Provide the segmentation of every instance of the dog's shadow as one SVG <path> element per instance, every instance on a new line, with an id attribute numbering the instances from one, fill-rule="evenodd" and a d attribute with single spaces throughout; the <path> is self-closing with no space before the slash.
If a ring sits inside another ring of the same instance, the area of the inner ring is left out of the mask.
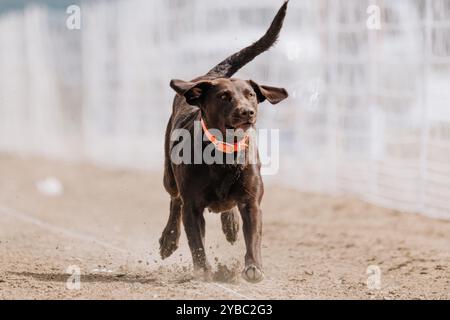
<path id="1" fill-rule="evenodd" d="M 156 283 L 158 279 L 151 277 L 134 275 L 114 274 L 102 274 L 93 273 L 89 274 L 81 274 L 80 277 L 81 282 L 90 283 L 116 283 L 114 282 L 123 283 L 134 284 L 136 283 L 141 284 L 145 284 Z M 61 282 L 65 283 L 71 280 L 70 279 L 71 275 L 66 273 L 47 273 L 25 272 L 7 272 L 11 275 L 22 277 L 31 278 L 38 281 L 45 282 Z"/>

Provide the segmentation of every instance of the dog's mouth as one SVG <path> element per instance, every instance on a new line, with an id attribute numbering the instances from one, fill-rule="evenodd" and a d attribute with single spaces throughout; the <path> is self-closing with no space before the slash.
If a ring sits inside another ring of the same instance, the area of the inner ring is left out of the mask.
<path id="1" fill-rule="evenodd" d="M 246 131 L 254 127 L 255 123 L 254 121 L 243 121 L 245 122 L 241 122 L 235 123 L 231 125 L 227 124 L 226 127 L 226 129 L 233 130 L 241 130 Z"/>

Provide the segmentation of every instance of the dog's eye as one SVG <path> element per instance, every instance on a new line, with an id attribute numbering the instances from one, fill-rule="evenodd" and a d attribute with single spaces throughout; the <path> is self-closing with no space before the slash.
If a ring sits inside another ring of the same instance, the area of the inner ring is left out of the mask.
<path id="1" fill-rule="evenodd" d="M 256 96 L 255 93 L 251 92 L 249 92 L 248 96 L 252 98 L 254 98 Z"/>
<path id="2" fill-rule="evenodd" d="M 224 92 L 220 94 L 219 93 L 219 97 L 221 100 L 228 101 L 231 99 L 231 96 L 229 92 Z"/>

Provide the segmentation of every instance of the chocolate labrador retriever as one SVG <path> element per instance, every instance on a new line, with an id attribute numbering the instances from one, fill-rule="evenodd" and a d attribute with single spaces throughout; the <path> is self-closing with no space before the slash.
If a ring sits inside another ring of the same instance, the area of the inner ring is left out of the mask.
<path id="1" fill-rule="evenodd" d="M 246 134 L 255 126 L 259 104 L 266 100 L 275 105 L 289 96 L 287 91 L 282 88 L 260 85 L 253 81 L 231 78 L 237 71 L 273 45 L 278 38 L 286 13 L 288 1 L 284 1 L 266 34 L 255 43 L 224 60 L 205 75 L 190 81 L 172 80 L 170 85 L 177 93 L 174 99 L 172 113 L 167 127 L 165 139 L 165 161 L 164 186 L 171 197 L 169 219 L 160 239 L 160 254 L 163 259 L 169 257 L 178 247 L 182 220 L 193 259 L 194 270 L 210 279 L 210 269 L 205 252 L 205 222 L 203 214 L 205 209 L 221 214 L 222 228 L 228 241 L 232 243 L 236 242 L 239 226 L 239 211 L 243 222 L 243 231 L 246 245 L 245 268 L 242 274 L 248 282 L 260 282 L 263 278 L 261 255 L 262 218 L 260 206 L 264 190 L 261 175 L 259 157 L 253 162 L 249 161 L 250 157 L 249 146 L 252 142 Z M 201 157 L 207 149 L 213 154 L 215 160 L 230 160 L 230 154 L 233 161 L 217 161 L 212 163 L 205 161 L 197 161 L 198 152 L 182 156 L 185 161 L 174 161 L 174 151 L 184 147 L 183 152 L 194 150 L 196 138 L 200 135 L 200 143 L 199 152 Z M 188 132 L 192 138 L 180 137 L 179 131 Z M 230 130 L 241 131 L 240 135 L 233 134 L 230 139 Z M 244 156 L 239 162 L 237 155 L 243 152 Z M 215 128 L 216 135 L 212 133 Z"/>

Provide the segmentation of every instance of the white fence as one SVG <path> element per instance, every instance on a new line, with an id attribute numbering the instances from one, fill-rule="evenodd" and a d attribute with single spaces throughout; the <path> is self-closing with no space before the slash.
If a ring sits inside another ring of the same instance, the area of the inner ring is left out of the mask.
<path id="1" fill-rule="evenodd" d="M 289 101 L 277 107 L 263 105 L 260 127 L 281 129 L 280 174 L 267 180 L 278 180 L 303 190 L 334 193 L 350 193 L 380 205 L 442 218 L 450 218 L 450 0 L 304 0 L 291 2 L 282 38 L 277 47 L 259 58 L 239 73 L 240 77 L 287 87 L 292 95 Z M 168 85 L 170 78 L 190 79 L 206 71 L 223 58 L 259 37 L 267 27 L 281 1 L 193 0 L 129 0 L 125 1 L 88 1 L 82 3 L 82 30 L 68 30 L 65 24 L 66 12 L 32 5 L 21 11 L 4 12 L 0 16 L 0 150 L 84 160 L 110 165 L 161 169 L 163 133 L 171 108 L 172 93 Z M 366 22 L 377 9 L 366 10 L 374 4 L 381 10 L 381 30 L 369 29 Z"/>

